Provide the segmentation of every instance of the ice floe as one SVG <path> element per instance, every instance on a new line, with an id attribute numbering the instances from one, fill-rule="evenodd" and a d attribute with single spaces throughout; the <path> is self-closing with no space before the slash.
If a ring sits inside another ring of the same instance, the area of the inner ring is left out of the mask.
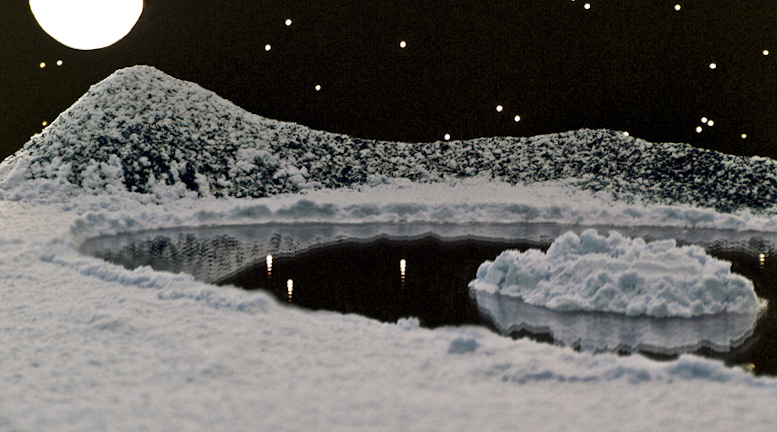
<path id="1" fill-rule="evenodd" d="M 506 250 L 494 260 L 483 263 L 478 270 L 477 277 L 470 285 L 472 289 L 520 298 L 527 303 L 562 311 L 590 311 L 615 312 L 631 316 L 644 315 L 656 317 L 687 317 L 725 312 L 742 313 L 756 312 L 765 306 L 757 297 L 751 281 L 730 271 L 731 263 L 712 258 L 699 246 L 677 247 L 674 240 L 665 240 L 648 243 L 641 239 L 629 239 L 615 232 L 602 237 L 593 230 L 587 230 L 579 236 L 571 232 L 558 237 L 545 253 L 533 249 L 523 252 Z"/>

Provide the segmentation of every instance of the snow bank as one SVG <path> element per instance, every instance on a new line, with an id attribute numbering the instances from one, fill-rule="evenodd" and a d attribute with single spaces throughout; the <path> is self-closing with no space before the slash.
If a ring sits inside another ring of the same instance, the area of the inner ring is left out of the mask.
<path id="1" fill-rule="evenodd" d="M 65 200 L 75 194 L 124 191 L 150 194 L 159 198 L 178 198 L 192 194 L 204 197 L 263 197 L 312 189 L 377 185 L 407 178 L 415 183 L 446 182 L 475 177 L 505 182 L 513 185 L 569 179 L 576 187 L 595 192 L 602 191 L 620 199 L 669 204 L 683 203 L 729 212 L 744 208 L 771 213 L 777 199 L 777 163 L 771 159 L 737 157 L 691 147 L 686 144 L 653 144 L 610 130 L 583 130 L 526 138 L 484 138 L 467 141 L 420 143 L 404 143 L 367 140 L 313 130 L 299 125 L 270 120 L 245 111 L 193 83 L 180 81 L 148 66 L 137 66 L 119 70 L 93 87 L 40 134 L 33 137 L 21 150 L 0 164 L 0 192 L 8 199 L 32 199 Z"/>
<path id="2" fill-rule="evenodd" d="M 614 232 L 607 237 L 598 235 L 595 230 L 587 230 L 579 236 L 570 232 L 556 239 L 546 253 L 531 249 L 523 253 L 509 250 L 502 253 L 493 261 L 486 261 L 478 269 L 477 278 L 469 284 L 472 289 L 521 298 L 527 303 L 564 311 L 597 311 L 623 313 L 630 316 L 645 315 L 656 317 L 687 317 L 725 312 L 745 313 L 756 311 L 764 307 L 756 296 L 752 282 L 741 276 L 731 273 L 729 263 L 711 257 L 699 246 L 676 247 L 674 239 L 647 243 L 639 238 L 632 240 Z"/>

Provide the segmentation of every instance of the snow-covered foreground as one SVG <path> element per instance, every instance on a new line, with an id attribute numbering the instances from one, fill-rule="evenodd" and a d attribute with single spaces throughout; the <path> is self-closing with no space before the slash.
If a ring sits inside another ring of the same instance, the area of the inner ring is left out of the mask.
<path id="1" fill-rule="evenodd" d="M 131 173 L 115 155 L 124 152 L 122 129 L 103 131 L 114 137 L 103 154 L 68 150 L 84 144 L 77 139 L 86 123 L 68 123 L 64 114 L 45 135 L 0 166 L 0 431 L 252 430 L 424 430 L 739 430 L 768 431 L 777 419 L 772 403 L 777 399 L 777 380 L 688 355 L 671 362 L 655 362 L 640 356 L 597 355 L 525 340 L 512 340 L 478 327 L 424 329 L 411 317 L 387 324 L 357 316 L 305 311 L 275 301 L 266 294 L 208 285 L 186 275 L 175 275 L 144 268 L 129 270 L 77 253 L 84 240 L 100 235 L 169 227 L 284 222 L 445 222 L 472 223 L 533 221 L 625 226 L 642 225 L 776 231 L 777 221 L 762 205 L 724 213 L 700 204 L 622 198 L 624 189 L 615 194 L 562 179 L 523 183 L 496 177 L 440 177 L 433 181 L 382 178 L 345 185 L 310 184 L 313 168 L 304 171 L 282 161 L 277 186 L 287 193 L 250 198 L 227 193 L 217 198 L 206 193 L 238 186 L 207 160 L 186 178 L 186 166 L 195 162 L 173 151 L 151 162 L 176 171 L 142 176 L 142 160 Z M 268 150 L 254 156 L 270 161 L 280 153 Z M 223 160 L 215 144 L 207 149 L 214 160 Z M 56 135 L 62 139 L 52 148 L 41 142 Z M 233 172 L 240 179 L 257 165 Z"/>
<path id="2" fill-rule="evenodd" d="M 658 429 L 767 430 L 776 418 L 771 405 L 777 394 L 777 382 L 770 378 L 755 378 L 742 370 L 726 368 L 720 363 L 689 356 L 659 364 L 639 356 L 593 355 L 524 340 L 515 341 L 478 328 L 422 329 L 412 319 L 386 325 L 361 317 L 299 310 L 272 300 L 268 295 L 205 285 L 187 276 L 154 272 L 146 268 L 131 271 L 77 254 L 78 240 L 94 234 L 152 227 L 195 224 L 208 211 L 210 223 L 246 222 L 234 214 L 252 205 L 266 205 L 272 218 L 299 203 L 302 197 L 283 196 L 255 201 L 183 200 L 163 206 L 107 196 L 85 197 L 77 204 L 36 204 L 2 201 L 0 320 L 3 367 L 0 395 L 0 430 L 439 430 L 513 430 L 517 427 L 535 430 L 654 430 Z M 319 192 L 303 198 L 319 206 L 371 201 L 378 206 L 394 200 L 420 206 L 429 194 L 444 199 L 441 187 L 418 186 L 392 196 L 357 191 Z M 493 186 L 446 190 L 464 201 L 508 201 L 503 197 L 486 194 Z M 509 201 L 534 201 L 537 196 L 516 193 Z"/>

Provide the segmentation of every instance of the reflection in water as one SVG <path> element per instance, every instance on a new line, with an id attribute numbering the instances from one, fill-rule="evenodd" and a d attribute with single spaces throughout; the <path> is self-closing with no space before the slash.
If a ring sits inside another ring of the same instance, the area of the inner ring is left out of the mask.
<path id="1" fill-rule="evenodd" d="M 288 279 L 287 281 L 287 285 L 288 301 L 291 302 L 292 302 L 293 294 L 293 281 L 292 279 Z"/>
<path id="2" fill-rule="evenodd" d="M 266 261 L 267 275 L 268 279 L 271 278 L 272 274 L 272 262 L 273 258 L 272 255 L 267 254 Z"/>
<path id="3" fill-rule="evenodd" d="M 289 295 L 285 281 L 293 280 L 293 303 L 311 309 L 324 309 L 364 315 L 386 322 L 396 322 L 399 318 L 418 317 L 423 326 L 434 327 L 445 325 L 482 324 L 477 308 L 467 292 L 466 285 L 473 276 L 482 260 L 499 253 L 506 245 L 483 241 L 444 241 L 431 236 L 415 240 L 400 240 L 380 239 L 370 242 L 348 241 L 317 248 L 292 256 L 273 254 L 273 279 L 264 278 L 265 262 L 216 281 L 217 284 L 230 284 L 249 289 L 264 289 L 274 293 L 278 299 L 287 300 Z M 413 263 L 412 272 L 407 263 Z"/>
<path id="4" fill-rule="evenodd" d="M 695 351 L 703 347 L 719 352 L 726 352 L 739 345 L 752 335 L 758 318 L 757 314 L 740 314 L 726 313 L 688 318 L 656 318 L 644 316 L 631 317 L 622 314 L 590 312 L 559 312 L 544 307 L 530 305 L 517 298 L 473 290 L 480 311 L 489 318 L 500 332 L 507 335 L 525 330 L 534 333 L 548 333 L 556 343 L 567 346 L 573 346 L 585 351 L 617 351 L 626 352 L 641 351 L 669 355 Z"/>

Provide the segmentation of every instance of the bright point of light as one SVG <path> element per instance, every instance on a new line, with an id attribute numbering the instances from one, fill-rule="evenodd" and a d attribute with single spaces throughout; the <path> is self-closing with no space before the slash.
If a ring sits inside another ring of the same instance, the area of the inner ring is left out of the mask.
<path id="1" fill-rule="evenodd" d="M 701 126 L 697 126 L 696 128 L 696 132 L 699 133 L 701 133 L 703 129 Z"/>
<path id="2" fill-rule="evenodd" d="M 712 120 L 710 120 L 707 122 L 708 126 L 714 126 L 714 121 Z"/>
<path id="3" fill-rule="evenodd" d="M 591 8 L 591 5 L 588 3 L 587 2 L 584 6 L 584 8 L 588 10 L 589 9 Z"/>
<path id="4" fill-rule="evenodd" d="M 451 135 L 447 133 L 444 136 L 444 138 L 446 141 L 451 139 Z"/>
<path id="5" fill-rule="evenodd" d="M 705 117 L 702 117 L 701 120 L 702 123 L 707 123 L 708 121 L 709 120 Z"/>
<path id="6" fill-rule="evenodd" d="M 288 279 L 287 282 L 287 287 L 288 297 L 289 301 L 291 301 L 293 294 L 293 281 L 292 279 Z"/>
<path id="7" fill-rule="evenodd" d="M 402 276 L 404 276 L 406 271 L 406 261 L 405 259 L 401 259 L 399 264 L 400 266 L 400 272 Z"/>
<path id="8" fill-rule="evenodd" d="M 402 48 L 404 48 L 408 45 L 407 44 L 405 41 L 401 41 L 399 45 L 401 49 Z"/>
<path id="9" fill-rule="evenodd" d="M 42 127 L 43 125 L 44 127 L 48 125 L 48 122 L 47 121 L 43 121 L 42 123 Z"/>
<path id="10" fill-rule="evenodd" d="M 64 63 L 63 62 L 62 60 L 58 60 L 56 64 L 58 65 L 56 66 L 60 66 Z"/>
<path id="11" fill-rule="evenodd" d="M 745 133 L 741 134 L 741 138 L 744 139 L 748 138 L 747 137 L 747 134 L 743 134 Z"/>
<path id="12" fill-rule="evenodd" d="M 125 37 L 133 28 L 141 16 L 143 9 L 143 0 L 30 0 L 30 7 L 35 18 L 43 30 L 53 38 L 62 44 L 71 48 L 82 50 L 90 50 L 102 48 L 113 44 Z"/>
<path id="13" fill-rule="evenodd" d="M 269 51 L 271 50 L 271 46 L 270 44 L 266 44 L 265 47 L 265 51 Z"/>
<path id="14" fill-rule="evenodd" d="M 497 105 L 496 107 L 496 111 L 498 112 L 502 112 L 503 110 L 503 106 L 501 105 Z"/>
<path id="15" fill-rule="evenodd" d="M 759 256 L 759 260 L 761 265 L 763 265 L 765 261 L 765 255 L 764 253 L 760 253 Z"/>
<path id="16" fill-rule="evenodd" d="M 292 24 L 292 20 L 290 19 L 286 19 L 285 24 L 286 26 L 290 26 Z"/>
<path id="17" fill-rule="evenodd" d="M 681 10 L 681 6 L 680 4 L 676 4 L 674 7 L 674 8 L 676 11 L 680 11 Z"/>
<path id="18" fill-rule="evenodd" d="M 320 86 L 322 85 L 316 85 L 315 88 L 316 91 L 320 91 L 322 87 Z"/>
<path id="19" fill-rule="evenodd" d="M 628 136 L 630 135 L 628 131 L 624 131 L 623 134 L 624 136 Z"/>
<path id="20" fill-rule="evenodd" d="M 45 62 L 41 62 L 39 66 L 41 67 L 39 68 L 44 68 L 46 67 L 46 63 Z"/>
<path id="21" fill-rule="evenodd" d="M 716 69 L 717 65 L 715 63 L 711 63 L 709 66 L 710 69 Z"/>
<path id="22" fill-rule="evenodd" d="M 518 115 L 517 114 L 514 118 L 515 123 L 516 122 L 519 122 L 521 119 L 522 118 Z"/>
<path id="23" fill-rule="evenodd" d="M 765 56 L 769 55 L 769 50 L 763 50 L 763 55 Z"/>
<path id="24" fill-rule="evenodd" d="M 266 259 L 266 263 L 268 270 L 270 270 L 272 269 L 272 265 L 273 259 L 272 255 L 267 255 Z"/>

